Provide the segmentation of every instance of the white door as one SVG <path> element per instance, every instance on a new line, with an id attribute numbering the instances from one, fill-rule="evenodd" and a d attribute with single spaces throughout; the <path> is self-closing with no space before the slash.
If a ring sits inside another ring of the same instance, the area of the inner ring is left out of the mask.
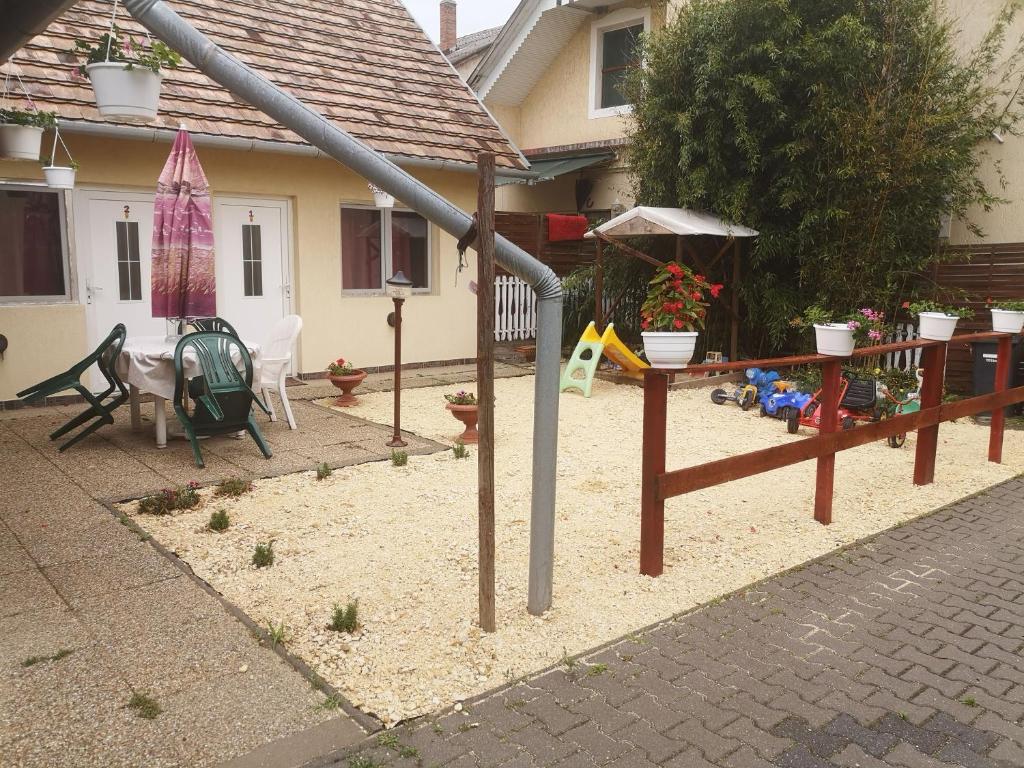
<path id="1" fill-rule="evenodd" d="M 150 283 L 153 216 L 153 194 L 87 190 L 76 192 L 75 214 L 76 250 L 79 257 L 87 311 L 87 332 L 90 349 L 95 348 L 117 323 L 124 323 L 129 336 L 166 334 L 166 325 L 163 319 L 152 317 Z M 102 378 L 96 372 L 93 385 L 102 384 Z"/>
<path id="2" fill-rule="evenodd" d="M 273 325 L 290 311 L 288 204 L 285 200 L 239 199 L 215 198 L 213 215 L 215 239 L 217 286 L 217 314 L 232 324 L 242 338 L 260 343 L 267 339 Z"/>

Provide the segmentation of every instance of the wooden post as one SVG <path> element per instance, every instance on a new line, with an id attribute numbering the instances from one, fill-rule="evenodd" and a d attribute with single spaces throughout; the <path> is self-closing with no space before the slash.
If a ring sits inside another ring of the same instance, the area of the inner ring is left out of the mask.
<path id="1" fill-rule="evenodd" d="M 737 238 L 734 242 L 733 257 L 733 270 L 731 292 L 731 301 L 732 317 L 730 333 L 730 362 L 738 361 L 739 306 L 740 302 L 739 293 L 739 285 L 741 277 L 741 266 L 740 262 L 741 254 L 740 242 Z"/>
<path id="2" fill-rule="evenodd" d="M 921 411 L 941 406 L 947 346 L 944 344 L 927 347 L 923 350 L 921 363 L 924 370 L 920 402 Z M 934 478 L 939 425 L 919 429 L 916 449 L 914 475 L 914 485 L 926 485 L 932 483 Z"/>
<path id="3" fill-rule="evenodd" d="M 1008 334 L 998 339 L 998 350 L 993 391 L 997 393 L 1007 390 L 1011 376 L 1012 351 L 1011 338 Z M 991 416 L 988 461 L 995 463 L 1001 463 L 1005 422 L 1005 409 L 999 408 L 992 411 Z"/>
<path id="4" fill-rule="evenodd" d="M 842 374 L 841 359 L 837 358 L 822 364 L 821 412 L 819 430 L 821 434 L 836 432 L 839 428 L 838 417 L 839 395 Z M 824 525 L 830 525 L 832 521 L 834 486 L 835 453 L 818 458 L 817 465 L 814 516 L 816 521 Z"/>
<path id="5" fill-rule="evenodd" d="M 664 474 L 666 466 L 667 399 L 669 375 L 647 369 L 644 378 L 641 510 L 640 556 L 640 571 L 642 575 L 658 577 L 663 571 L 664 529 L 664 500 L 659 498 L 657 491 L 657 480 L 659 475 Z"/>
<path id="6" fill-rule="evenodd" d="M 596 241 L 594 286 L 595 294 L 595 323 L 596 329 L 599 334 L 603 332 L 604 328 L 603 297 L 603 280 L 604 276 L 603 257 L 603 243 L 599 237 Z"/>
<path id="7" fill-rule="evenodd" d="M 479 622 L 484 632 L 494 632 L 496 628 L 495 607 L 495 514 L 494 487 L 494 287 L 495 271 L 494 262 L 495 240 L 495 155 L 488 153 L 478 155 L 479 184 L 478 195 L 478 258 L 477 301 L 478 323 L 477 353 L 478 425 L 479 435 L 478 456 Z"/>

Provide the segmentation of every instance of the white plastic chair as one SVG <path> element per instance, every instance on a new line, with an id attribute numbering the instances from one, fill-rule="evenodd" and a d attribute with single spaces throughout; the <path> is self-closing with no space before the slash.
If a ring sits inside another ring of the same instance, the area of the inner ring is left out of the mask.
<path id="1" fill-rule="evenodd" d="M 297 427 L 287 395 L 286 382 L 289 367 L 292 360 L 292 350 L 302 328 L 302 319 L 297 315 L 288 315 L 276 323 L 272 329 L 269 339 L 262 349 L 260 384 L 264 401 L 269 407 L 271 421 L 277 421 L 277 416 L 268 393 L 277 392 L 281 399 L 287 422 L 293 431 Z"/>

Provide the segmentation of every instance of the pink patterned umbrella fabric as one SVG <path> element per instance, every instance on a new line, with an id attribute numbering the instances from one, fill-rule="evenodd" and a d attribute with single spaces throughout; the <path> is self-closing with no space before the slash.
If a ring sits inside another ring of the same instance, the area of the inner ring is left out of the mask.
<path id="1" fill-rule="evenodd" d="M 216 316 L 216 287 L 214 246 L 209 185 L 187 130 L 180 129 L 172 150 L 158 180 L 155 202 L 152 251 L 152 317 L 181 318 Z"/>

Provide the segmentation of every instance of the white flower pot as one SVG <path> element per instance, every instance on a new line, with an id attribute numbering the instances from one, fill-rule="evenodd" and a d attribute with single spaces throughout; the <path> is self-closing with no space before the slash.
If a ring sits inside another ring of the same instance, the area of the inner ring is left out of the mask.
<path id="1" fill-rule="evenodd" d="M 375 206 L 380 209 L 389 208 L 393 208 L 395 203 L 395 198 L 390 194 L 371 185 L 371 190 L 373 194 Z"/>
<path id="2" fill-rule="evenodd" d="M 814 327 L 818 354 L 841 357 L 850 357 L 855 349 L 854 329 L 843 323 L 829 323 L 827 324 L 815 324 Z"/>
<path id="3" fill-rule="evenodd" d="M 41 144 L 43 129 L 38 127 L 7 124 L 0 124 L 0 158 L 9 159 L 38 161 L 40 156 Z"/>
<path id="4" fill-rule="evenodd" d="M 993 331 L 1015 334 L 1020 334 L 1024 325 L 1024 311 L 1018 311 L 995 309 L 991 309 Z"/>
<path id="5" fill-rule="evenodd" d="M 74 188 L 75 182 L 76 170 L 72 167 L 44 166 L 43 171 L 48 187 L 56 189 L 65 189 L 69 190 Z"/>
<path id="6" fill-rule="evenodd" d="M 698 332 L 643 332 L 642 334 L 646 356 L 651 366 L 655 368 L 673 369 L 684 368 L 689 364 L 693 356 L 698 336 Z"/>
<path id="7" fill-rule="evenodd" d="M 949 315 L 937 312 L 920 312 L 919 317 L 919 336 L 923 339 L 939 341 L 949 341 L 953 336 L 959 317 L 955 315 Z"/>
<path id="8" fill-rule="evenodd" d="M 163 75 L 141 66 L 135 66 L 129 69 L 125 63 L 102 62 L 86 65 L 86 72 L 92 82 L 97 108 L 103 117 L 117 117 L 140 121 L 151 121 L 157 118 L 161 83 Z"/>

